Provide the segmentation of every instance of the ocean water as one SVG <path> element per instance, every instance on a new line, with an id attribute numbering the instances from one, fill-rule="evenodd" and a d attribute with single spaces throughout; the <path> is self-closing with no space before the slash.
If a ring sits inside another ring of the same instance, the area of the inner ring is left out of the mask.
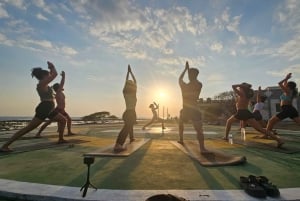
<path id="1" fill-rule="evenodd" d="M 31 120 L 32 118 L 32 116 L 0 116 L 0 121 L 22 121 Z"/>
<path id="2" fill-rule="evenodd" d="M 30 121 L 33 117 L 34 116 L 0 116 L 0 121 Z M 81 117 L 72 117 L 72 120 L 77 121 L 81 120 Z"/>

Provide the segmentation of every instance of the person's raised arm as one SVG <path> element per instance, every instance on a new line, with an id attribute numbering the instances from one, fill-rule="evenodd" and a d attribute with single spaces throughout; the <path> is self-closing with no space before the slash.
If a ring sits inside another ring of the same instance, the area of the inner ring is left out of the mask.
<path id="1" fill-rule="evenodd" d="M 157 108 L 158 110 L 159 106 L 156 102 L 153 102 L 153 103 L 155 107 L 156 110 Z"/>
<path id="2" fill-rule="evenodd" d="M 240 84 L 234 84 L 236 85 L 232 85 L 232 87 L 233 91 L 237 94 L 240 95 L 240 90 L 238 88 L 242 85 Z"/>
<path id="3" fill-rule="evenodd" d="M 48 61 L 47 61 L 49 72 L 49 76 L 48 76 L 40 82 L 40 84 L 45 85 L 49 84 L 50 82 L 54 80 L 57 75 L 57 72 L 55 68 L 54 64 Z"/>
<path id="4" fill-rule="evenodd" d="M 188 72 L 189 68 L 189 65 L 187 60 L 186 62 L 185 69 L 184 70 L 181 74 L 179 78 L 179 83 L 180 85 L 184 83 L 183 78 L 187 70 Z"/>
<path id="5" fill-rule="evenodd" d="M 135 84 L 136 82 L 136 80 L 134 75 L 131 69 L 130 65 L 128 65 L 128 71 L 130 74 L 134 82 Z"/>
<path id="6" fill-rule="evenodd" d="M 63 87 L 64 87 L 65 79 L 65 73 L 63 70 L 61 73 L 62 78 L 61 76 L 61 81 L 59 87 L 59 89 L 57 90 L 62 91 Z"/>
<path id="7" fill-rule="evenodd" d="M 292 74 L 293 73 L 288 73 L 285 78 L 278 83 L 278 84 L 282 90 L 286 93 L 287 91 L 287 83 L 290 78 L 291 78 Z"/>

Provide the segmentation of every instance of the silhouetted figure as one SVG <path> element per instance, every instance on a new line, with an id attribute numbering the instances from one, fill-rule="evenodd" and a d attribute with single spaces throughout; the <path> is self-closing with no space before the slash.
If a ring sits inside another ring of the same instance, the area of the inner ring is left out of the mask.
<path id="1" fill-rule="evenodd" d="M 254 114 L 249 111 L 248 106 L 251 98 L 253 97 L 254 93 L 252 89 L 252 85 L 247 83 L 241 83 L 243 84 L 238 84 L 232 85 L 232 87 L 234 91 L 237 95 L 237 100 L 236 104 L 237 110 L 236 114 L 233 115 L 227 120 L 226 125 L 225 135 L 223 138 L 224 140 L 228 140 L 228 136 L 231 128 L 232 123 L 236 121 L 243 121 L 251 126 L 258 131 L 269 136 L 273 139 L 277 141 L 279 148 L 283 143 L 284 142 L 271 131 L 268 131 L 264 128 L 254 119 Z"/>
<path id="2" fill-rule="evenodd" d="M 128 66 L 128 70 L 127 72 L 125 84 L 123 90 L 123 94 L 125 101 L 126 105 L 126 109 L 122 117 L 124 121 L 124 125 L 119 134 L 116 140 L 116 143 L 114 149 L 115 152 L 120 152 L 125 150 L 126 148 L 122 146 L 125 142 L 128 135 L 129 133 L 130 141 L 131 142 L 135 141 L 133 133 L 133 127 L 136 122 L 136 113 L 135 109 L 137 100 L 136 94 L 137 90 L 137 85 L 135 77 L 131 70 L 131 68 L 129 64 Z M 129 75 L 131 75 L 132 79 L 132 80 L 129 79 Z"/>
<path id="3" fill-rule="evenodd" d="M 55 83 L 52 88 L 53 88 L 56 94 L 55 93 L 55 97 L 57 105 L 55 109 L 55 111 L 61 114 L 66 118 L 67 122 L 67 127 L 68 131 L 67 135 L 74 135 L 71 130 L 72 120 L 68 113 L 65 110 L 65 104 L 66 106 L 65 99 L 65 94 L 63 93 L 64 89 L 65 77 L 65 73 L 63 70 L 61 73 L 62 78 L 61 79 L 60 85 L 59 83 Z M 40 129 L 36 135 L 36 137 L 41 137 L 41 132 L 49 125 L 54 121 L 51 119 L 50 119 L 42 125 Z"/>
<path id="4" fill-rule="evenodd" d="M 32 76 L 36 77 L 39 81 L 37 85 L 37 91 L 40 97 L 41 101 L 34 111 L 36 112 L 34 117 L 28 125 L 15 133 L 1 148 L 1 151 L 7 152 L 12 151 L 9 147 L 12 143 L 22 136 L 26 134 L 36 128 L 42 123 L 43 123 L 46 118 L 52 119 L 58 122 L 59 127 L 58 128 L 59 134 L 59 138 L 58 143 L 62 143 L 67 142 L 63 138 L 63 134 L 66 123 L 65 117 L 53 110 L 55 106 L 54 99 L 54 94 L 52 88 L 47 85 L 57 77 L 57 72 L 54 65 L 50 62 L 47 62 L 50 71 L 44 70 L 41 68 L 36 68 L 32 69 Z"/>
<path id="5" fill-rule="evenodd" d="M 204 137 L 202 125 L 202 115 L 200 109 L 198 105 L 198 101 L 202 87 L 202 83 L 196 79 L 199 73 L 198 69 L 194 68 L 189 68 L 189 65 L 187 61 L 185 67 L 184 71 L 181 74 L 179 78 L 179 83 L 181 90 L 182 93 L 183 107 L 180 112 L 179 125 L 179 136 L 180 140 L 178 142 L 182 144 L 184 143 L 183 140 L 183 135 L 184 125 L 188 120 L 192 120 L 193 126 L 197 133 L 197 137 L 199 144 L 201 153 L 205 153 L 210 152 L 205 148 L 204 143 Z M 188 72 L 189 83 L 184 83 L 183 79 L 186 72 Z"/>
<path id="6" fill-rule="evenodd" d="M 286 118 L 290 118 L 291 119 L 298 124 L 300 124 L 300 119 L 299 114 L 295 107 L 293 107 L 292 103 L 293 99 L 297 97 L 298 93 L 296 87 L 296 83 L 292 81 L 287 81 L 292 77 L 292 73 L 288 73 L 285 78 L 278 83 L 283 93 L 280 97 L 280 100 L 281 112 L 276 115 L 273 116 L 268 122 L 267 126 L 267 130 L 269 131 L 273 129 L 274 125 Z"/>
<path id="7" fill-rule="evenodd" d="M 166 129 L 164 128 L 164 124 L 163 119 L 159 118 L 157 110 L 159 109 L 159 105 L 157 103 L 153 102 L 154 103 L 149 105 L 150 110 L 151 108 L 152 114 L 153 115 L 151 120 L 145 125 L 144 125 L 142 129 L 145 130 L 146 128 L 147 127 L 156 122 L 162 122 L 162 129 Z"/>

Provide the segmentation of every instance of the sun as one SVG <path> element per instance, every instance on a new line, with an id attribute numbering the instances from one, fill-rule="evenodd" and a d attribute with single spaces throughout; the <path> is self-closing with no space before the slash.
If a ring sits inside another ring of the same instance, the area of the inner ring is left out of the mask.
<path id="1" fill-rule="evenodd" d="M 157 89 L 156 96 L 156 101 L 161 104 L 166 104 L 168 97 L 168 96 L 165 90 L 163 89 L 159 89 L 158 91 Z"/>
<path id="2" fill-rule="evenodd" d="M 166 97 L 166 93 L 164 91 L 160 91 L 159 93 L 159 97 L 162 99 Z"/>

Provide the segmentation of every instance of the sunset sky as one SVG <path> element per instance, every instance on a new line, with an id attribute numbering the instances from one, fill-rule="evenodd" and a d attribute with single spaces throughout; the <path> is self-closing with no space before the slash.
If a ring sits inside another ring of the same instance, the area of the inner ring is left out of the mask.
<path id="1" fill-rule="evenodd" d="M 138 117 L 151 117 L 151 112 L 148 106 L 154 101 L 167 108 L 171 116 L 177 116 L 182 104 L 178 78 L 184 67 L 185 61 L 189 61 L 191 67 L 200 69 L 199 80 L 204 84 L 200 98 L 212 98 L 222 92 L 231 90 L 231 85 L 242 82 L 250 82 L 256 90 L 259 85 L 263 88 L 274 86 L 289 72 L 293 73 L 293 80 L 300 84 L 300 1 L 291 0 L 155 0 L 41 0 L 0 0 L 0 105 L 0 116 L 33 116 L 35 107 L 40 101 L 35 89 L 37 80 L 31 77 L 31 68 L 39 66 L 46 68 L 48 60 L 54 63 L 58 71 L 66 71 L 65 93 L 68 113 L 75 118 L 99 111 L 107 111 L 120 117 L 125 108 L 122 92 L 128 64 L 130 64 L 138 82 L 137 105 L 136 109 Z M 52 84 L 61 80 L 59 75 Z"/>

